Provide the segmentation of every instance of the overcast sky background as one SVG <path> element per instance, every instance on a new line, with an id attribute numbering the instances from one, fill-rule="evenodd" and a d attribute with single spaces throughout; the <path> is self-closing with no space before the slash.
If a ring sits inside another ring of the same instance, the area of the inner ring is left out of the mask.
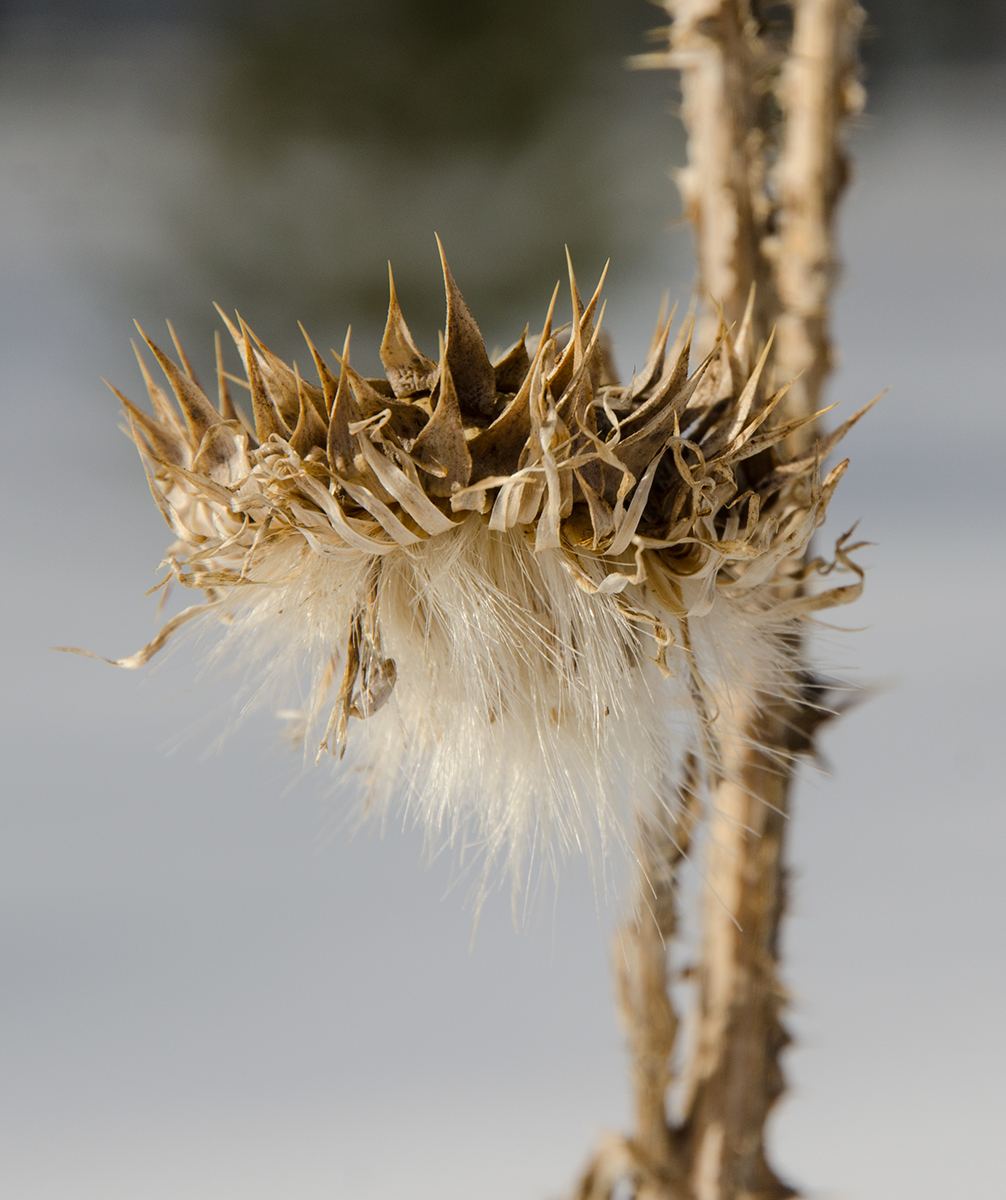
<path id="1" fill-rule="evenodd" d="M 571 863 L 555 898 L 515 932 L 506 891 L 490 899 L 471 950 L 472 915 L 447 855 L 429 865 L 418 835 L 394 829 L 348 838 L 338 822 L 345 804 L 285 754 L 267 715 L 235 732 L 220 754 L 205 754 L 226 719 L 226 689 L 197 686 L 187 651 L 142 676 L 47 652 L 53 643 L 127 654 L 152 636 L 155 600 L 143 600 L 166 537 L 100 374 L 134 395 L 140 388 L 128 343 L 134 314 L 152 329 L 174 316 L 198 364 L 209 365 L 214 300 L 239 305 L 279 351 L 293 348 L 296 318 L 313 313 L 320 337 L 335 338 L 356 303 L 360 361 L 376 360 L 376 313 L 388 243 L 403 260 L 405 313 L 428 336 L 439 320 L 432 228 L 444 234 L 459 280 L 488 336 L 504 344 L 539 314 L 562 267 L 563 222 L 582 221 L 585 278 L 614 243 L 607 318 L 624 373 L 641 360 L 662 289 L 689 296 L 688 233 L 666 228 L 678 202 L 664 172 L 681 143 L 669 117 L 670 80 L 621 72 L 622 44 L 605 57 L 590 43 L 521 145 L 489 155 L 442 147 L 405 188 L 395 147 L 365 153 L 341 130 L 249 160 L 205 114 L 220 78 L 217 43 L 170 6 L 150 6 L 155 22 L 131 23 L 111 4 L 85 32 L 43 22 L 24 5 L 7 24 L 0 74 L 0 391 L 6 435 L 0 486 L 6 516 L 0 826 L 0 1193 L 21 1200 L 328 1200 L 332 1197 L 543 1200 L 566 1190 L 599 1132 L 627 1124 L 624 1064 L 607 971 L 611 911 L 599 910 L 582 869 Z M 1006 71 L 971 48 L 944 63 L 878 61 L 875 103 L 855 134 L 856 178 L 842 213 L 845 272 L 835 318 L 843 366 L 830 391 L 848 413 L 890 384 L 893 391 L 847 441 L 852 465 L 834 501 L 827 531 L 836 535 L 857 520 L 871 542 L 866 597 L 842 619 L 860 632 L 822 639 L 821 659 L 878 693 L 824 736 L 830 772 L 805 771 L 792 833 L 795 880 L 786 940 L 795 1045 L 785 1058 L 791 1089 L 771 1128 L 780 1171 L 816 1195 L 863 1200 L 999 1200 L 1006 1175 L 1004 843 L 1006 816 L 998 757 L 1003 720 L 1005 542 L 999 510 L 1006 423 L 1002 319 L 1006 273 Z M 491 269 L 502 258 L 511 274 L 497 289 Z"/>

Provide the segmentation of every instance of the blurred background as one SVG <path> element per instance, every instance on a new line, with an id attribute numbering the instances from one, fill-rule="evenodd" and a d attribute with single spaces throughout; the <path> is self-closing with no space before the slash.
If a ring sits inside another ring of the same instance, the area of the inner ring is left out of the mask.
<path id="1" fill-rule="evenodd" d="M 600 1131 L 627 1123 L 621 1038 L 612 1009 L 607 947 L 614 914 L 575 863 L 516 930 L 506 887 L 490 898 L 473 942 L 467 880 L 408 828 L 347 833 L 345 799 L 283 749 L 270 717 L 254 718 L 215 749 L 228 715 L 226 688 L 192 683 L 198 666 L 184 650 L 143 676 L 47 652 L 52 643 L 129 654 L 156 629 L 155 599 L 143 600 L 166 537 L 100 374 L 133 396 L 142 388 L 129 346 L 134 316 L 155 336 L 171 316 L 199 371 L 210 375 L 214 299 L 240 312 L 277 352 L 303 357 L 297 318 L 327 347 L 354 322 L 354 363 L 376 371 L 390 257 L 403 307 L 419 343 L 432 353 L 443 308 L 433 230 L 442 236 L 456 276 L 488 340 L 504 346 L 541 317 L 569 245 L 584 285 L 611 256 L 606 319 L 624 375 L 642 360 L 662 291 L 687 301 L 693 271 L 669 168 L 684 158 L 671 75 L 625 71 L 661 14 L 641 0 L 244 0 L 10 0 L 0 5 L 0 392 L 7 438 L 0 479 L 6 524 L 0 825 L 0 1194 L 19 1200 L 319 1200 L 332 1197 L 542 1200 L 565 1191 Z M 835 535 L 857 520 L 870 541 L 867 596 L 844 620 L 858 632 L 821 637 L 820 659 L 875 694 L 825 735 L 826 764 L 805 770 L 792 833 L 793 903 L 786 935 L 794 1046 L 785 1057 L 791 1090 L 772 1123 L 772 1146 L 782 1173 L 815 1195 L 873 1200 L 999 1200 L 1006 1175 L 1004 845 L 1006 814 L 996 748 L 1003 721 L 1005 538 L 996 514 L 1006 428 L 1002 319 L 1006 272 L 1006 9 L 999 0 L 875 0 L 865 52 L 870 103 L 852 138 L 857 173 L 841 216 L 846 269 L 834 321 L 843 364 L 829 391 L 848 413 L 889 384 L 893 392 L 847 440 L 852 462 L 828 520 Z"/>

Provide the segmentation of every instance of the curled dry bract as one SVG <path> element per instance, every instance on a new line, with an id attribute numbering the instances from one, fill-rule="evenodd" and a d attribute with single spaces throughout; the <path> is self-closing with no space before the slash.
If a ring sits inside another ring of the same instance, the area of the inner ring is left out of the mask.
<path id="1" fill-rule="evenodd" d="M 387 379 L 365 379 L 350 365 L 348 339 L 334 372 L 308 341 L 319 382 L 310 382 L 274 355 L 243 322 L 224 319 L 241 355 L 252 418 L 238 415 L 218 353 L 219 403 L 210 403 L 183 356 L 178 366 L 146 338 L 178 405 L 146 374 L 153 416 L 120 397 L 156 502 L 176 537 L 165 561 L 183 585 L 205 591 L 206 600 L 176 616 L 146 649 L 117 665 L 135 667 L 148 661 L 180 624 L 196 617 L 219 631 L 218 654 L 237 655 L 281 684 L 300 674 L 307 683 L 297 722 L 312 748 L 341 757 L 349 742 L 376 798 L 405 800 L 438 832 L 473 837 L 485 852 L 521 864 L 535 846 L 552 853 L 575 845 L 597 854 L 624 838 L 635 806 L 664 803 L 684 751 L 698 748 L 710 772 L 718 771 L 716 730 L 747 695 L 784 693 L 793 679 L 792 636 L 806 613 L 855 598 L 861 582 L 814 593 L 800 559 L 845 465 L 820 478 L 820 464 L 847 426 L 807 457 L 786 461 L 781 444 L 795 424 L 774 419 L 781 392 L 769 386 L 770 346 L 752 346 L 747 321 L 737 333 L 722 327 L 713 353 L 692 369 L 688 318 L 671 340 L 671 320 L 658 322 L 648 360 L 628 386 L 619 385 L 600 336 L 599 291 L 584 305 L 569 267 L 573 321 L 566 331 L 553 329 L 554 297 L 539 337 L 522 338 L 494 364 L 444 259 L 446 330 L 436 362 L 416 348 L 393 290 L 381 353 Z M 838 565 L 855 570 L 841 545 Z"/>

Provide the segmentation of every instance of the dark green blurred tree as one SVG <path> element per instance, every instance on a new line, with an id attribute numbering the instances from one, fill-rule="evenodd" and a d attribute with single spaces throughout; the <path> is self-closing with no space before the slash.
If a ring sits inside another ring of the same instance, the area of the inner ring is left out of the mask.
<path id="1" fill-rule="evenodd" d="M 391 0 L 294 0 L 287 4 L 256 3 L 223 13 L 233 57 L 228 115 L 233 132 L 262 149 L 291 134 L 333 137 L 406 152 L 419 158 L 471 148 L 500 155 L 516 151 L 539 131 L 560 94 L 570 87 L 585 56 L 632 50 L 641 17 L 637 3 L 619 6 L 597 0 Z"/>
<path id="2" fill-rule="evenodd" d="M 320 325 L 379 325 L 387 302 L 385 262 L 390 256 L 411 324 L 433 352 L 443 301 L 432 234 L 440 232 L 464 292 L 480 320 L 505 339 L 538 314 L 563 267 L 562 244 L 568 243 L 585 276 L 594 275 L 610 253 L 624 270 L 648 252 L 654 226 L 639 210 L 653 198 L 657 233 L 670 217 L 674 194 L 664 175 L 678 136 L 666 115 L 669 81 L 627 75 L 623 64 L 660 17 L 644 0 L 384 0 L 291 0 L 287 3 L 225 1 L 214 13 L 216 47 L 205 111 L 220 150 L 218 175 L 207 181 L 202 204 L 178 207 L 176 216 L 204 268 L 253 313 L 280 313 Z M 631 157 L 637 93 L 644 95 L 649 155 Z"/>

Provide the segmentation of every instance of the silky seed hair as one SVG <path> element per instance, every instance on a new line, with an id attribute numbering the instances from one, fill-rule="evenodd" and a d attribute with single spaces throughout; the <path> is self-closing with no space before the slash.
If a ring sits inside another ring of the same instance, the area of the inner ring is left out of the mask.
<path id="1" fill-rule="evenodd" d="M 717 732 L 739 727 L 742 702 L 786 695 L 796 686 L 798 626 L 813 612 L 856 598 L 862 579 L 842 538 L 833 563 L 801 561 L 847 463 L 821 477 L 821 463 L 866 408 L 802 455 L 787 457 L 784 440 L 808 420 L 779 421 L 775 415 L 786 388 L 769 387 L 771 344 L 754 345 L 750 305 L 739 329 L 720 328 L 712 353 L 691 365 L 691 319 L 659 318 L 644 368 L 626 385 L 618 381 L 600 331 L 600 284 L 584 305 L 570 264 L 571 324 L 553 328 L 558 285 L 538 337 L 523 336 L 494 363 L 439 247 L 447 299 L 446 328 L 436 360 L 417 348 L 402 314 L 393 284 L 380 354 L 386 377 L 365 379 L 350 364 L 349 338 L 331 369 L 305 334 L 318 381 L 279 360 L 241 320 L 220 315 L 242 358 L 244 380 L 226 373 L 217 336 L 217 403 L 210 402 L 174 336 L 177 363 L 141 332 L 174 397 L 153 380 L 138 349 L 152 411 L 144 411 L 116 390 L 157 506 L 173 533 L 164 576 L 205 595 L 166 623 L 152 643 L 116 666 L 142 667 L 184 626 L 202 628 L 207 665 L 239 664 L 316 760 L 330 756 L 364 778 L 368 811 L 405 808 L 435 836 L 509 862 L 516 872 L 579 849 L 602 870 L 612 850 L 628 848 L 636 815 L 670 804 L 683 763 L 699 761 L 711 780 L 721 771 Z M 845 587 L 814 588 L 813 579 L 837 567 L 858 577 Z M 229 383 L 241 383 L 251 414 L 234 401 Z"/>

